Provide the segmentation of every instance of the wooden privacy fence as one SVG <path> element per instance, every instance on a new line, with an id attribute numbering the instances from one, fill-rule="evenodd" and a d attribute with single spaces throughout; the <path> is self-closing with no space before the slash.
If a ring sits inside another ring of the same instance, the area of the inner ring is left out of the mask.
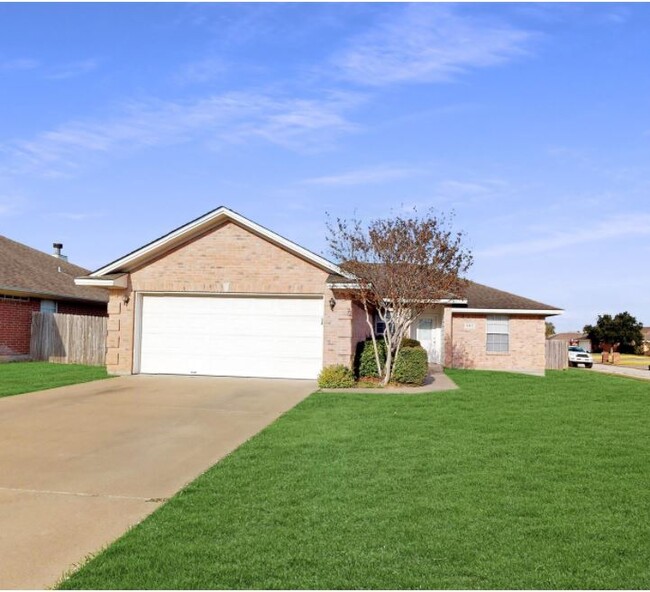
<path id="1" fill-rule="evenodd" d="M 107 317 L 34 312 L 32 318 L 30 353 L 32 359 L 65 364 L 83 364 L 100 366 L 105 364 L 107 321 Z"/>
<path id="2" fill-rule="evenodd" d="M 561 340 L 547 340 L 545 345 L 546 365 L 546 369 L 563 369 L 568 368 L 568 342 Z"/>

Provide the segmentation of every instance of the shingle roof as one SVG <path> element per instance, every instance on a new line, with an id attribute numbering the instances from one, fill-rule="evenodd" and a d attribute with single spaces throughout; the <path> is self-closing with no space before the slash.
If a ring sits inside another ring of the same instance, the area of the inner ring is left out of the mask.
<path id="1" fill-rule="evenodd" d="M 585 340 L 589 338 L 583 333 L 579 332 L 567 332 L 555 334 L 550 337 L 551 340 Z"/>
<path id="2" fill-rule="evenodd" d="M 38 296 L 99 302 L 108 302 L 108 291 L 101 288 L 78 286 L 74 284 L 74 278 L 89 273 L 88 270 L 22 244 L 0 235 L 0 293 L 7 292 Z"/>
<path id="3" fill-rule="evenodd" d="M 468 300 L 467 304 L 468 308 L 495 309 L 532 310 L 559 310 L 557 307 L 546 304 L 521 296 L 517 295 L 468 280 L 465 296 Z"/>
<path id="4" fill-rule="evenodd" d="M 456 297 L 466 299 L 467 305 L 460 305 L 472 309 L 501 309 L 524 310 L 539 310 L 558 311 L 558 307 L 553 306 L 474 282 L 468 280 L 464 294 L 457 295 Z M 328 283 L 332 285 L 338 284 L 345 285 L 350 283 L 350 280 L 336 274 L 331 274 L 328 278 Z"/>

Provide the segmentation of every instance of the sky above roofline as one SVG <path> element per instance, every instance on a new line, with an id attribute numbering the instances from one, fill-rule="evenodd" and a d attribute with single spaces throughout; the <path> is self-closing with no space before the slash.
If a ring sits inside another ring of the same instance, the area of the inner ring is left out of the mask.
<path id="1" fill-rule="evenodd" d="M 370 219 L 416 208 L 455 212 L 454 225 L 466 232 L 475 257 L 470 279 L 566 309 L 564 316 L 552 318 L 558 331 L 578 330 L 601 314 L 628 311 L 650 325 L 649 280 L 643 270 L 650 251 L 649 153 L 650 149 L 650 74 L 645 63 L 649 48 L 650 7 L 642 4 L 0 4 L 0 105 L 4 120 L 0 133 L 0 234 L 48 252 L 53 241 L 61 241 L 72 262 L 94 270 L 218 206 L 224 205 L 327 258 L 325 215 Z"/>

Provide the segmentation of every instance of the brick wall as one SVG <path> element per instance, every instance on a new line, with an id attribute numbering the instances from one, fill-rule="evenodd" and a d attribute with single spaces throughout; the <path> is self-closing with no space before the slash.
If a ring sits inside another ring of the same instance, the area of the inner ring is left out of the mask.
<path id="1" fill-rule="evenodd" d="M 211 293 L 320 295 L 323 299 L 324 349 L 323 354 L 324 364 L 341 363 L 349 364 L 353 339 L 352 330 L 353 309 L 351 301 L 339 298 L 333 312 L 328 303 L 333 294 L 326 286 L 327 272 L 270 243 L 234 223 L 229 222 L 179 247 L 152 262 L 130 273 L 128 289 L 112 291 L 108 307 L 109 315 L 107 346 L 107 366 L 110 373 L 129 374 L 133 371 L 135 306 L 137 292 L 172 292 Z M 123 302 L 126 295 L 128 303 Z"/>
<path id="2" fill-rule="evenodd" d="M 4 299 L 0 294 L 0 356 L 26 355 L 30 353 L 30 345 L 32 313 L 40 311 L 41 299 L 37 298 L 30 298 L 26 300 L 10 299 Z M 100 304 L 64 301 L 57 301 L 58 312 L 65 314 L 72 314 L 102 316 L 107 316 L 107 304 Z"/>
<path id="3" fill-rule="evenodd" d="M 446 357 L 446 365 L 458 368 L 469 368 L 526 372 L 543 374 L 545 367 L 545 330 L 544 317 L 528 315 L 512 315 L 509 319 L 509 352 L 505 353 L 486 352 L 486 315 L 470 314 L 454 314 L 446 313 L 445 317 Z"/>
<path id="4" fill-rule="evenodd" d="M 40 301 L 37 299 L 30 299 L 27 301 L 9 300 L 3 299 L 0 295 L 0 355 L 4 356 L 23 355 L 29 354 L 30 348 L 31 324 L 32 312 L 40 311 Z"/>

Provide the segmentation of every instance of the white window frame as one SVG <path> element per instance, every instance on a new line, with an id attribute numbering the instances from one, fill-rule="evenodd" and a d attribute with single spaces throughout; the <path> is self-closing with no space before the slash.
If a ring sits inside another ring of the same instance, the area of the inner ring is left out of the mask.
<path id="1" fill-rule="evenodd" d="M 47 313 L 58 313 L 58 303 L 53 300 L 40 300 L 40 312 Z M 43 305 L 49 303 L 45 307 Z"/>
<path id="2" fill-rule="evenodd" d="M 492 315 L 486 315 L 486 352 L 490 354 L 506 354 L 510 352 L 510 340 L 509 323 L 510 319 L 509 315 L 499 314 L 494 314 Z M 497 344 L 493 342 L 491 343 L 490 336 L 496 336 L 494 335 L 506 336 L 505 343 L 501 343 Z M 503 348 L 505 344 L 505 350 Z"/>

